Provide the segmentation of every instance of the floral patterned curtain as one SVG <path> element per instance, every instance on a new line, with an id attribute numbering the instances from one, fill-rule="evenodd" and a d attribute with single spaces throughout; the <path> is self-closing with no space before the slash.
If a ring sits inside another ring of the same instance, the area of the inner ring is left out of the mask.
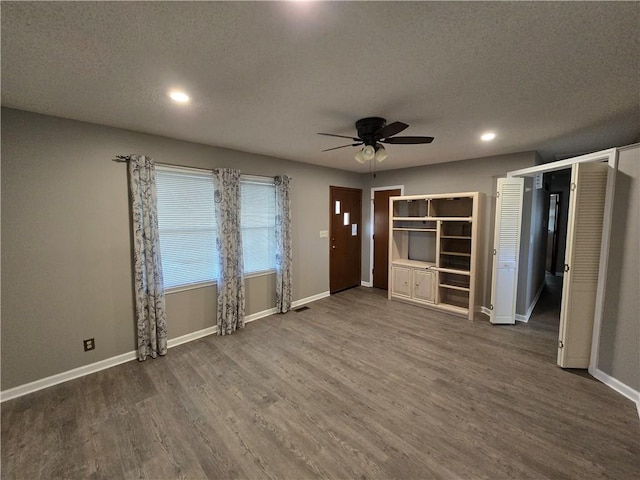
<path id="1" fill-rule="evenodd" d="M 213 169 L 215 189 L 215 205 L 217 225 L 217 244 L 219 252 L 219 258 L 217 288 L 217 319 L 218 335 L 230 334 L 239 328 L 244 328 L 245 292 L 243 273 L 243 258 L 241 230 L 240 170 L 224 169 Z"/>
<path id="2" fill-rule="evenodd" d="M 291 309 L 292 287 L 291 277 L 292 265 L 291 227 L 290 214 L 290 177 L 284 175 L 275 177 L 276 195 L 276 294 L 276 308 L 279 313 L 285 313 Z"/>
<path id="3" fill-rule="evenodd" d="M 141 155 L 131 155 L 127 157 L 128 163 L 130 203 L 132 217 L 135 295 L 135 302 L 137 329 L 138 359 L 143 362 L 149 354 L 152 358 L 167 354 L 167 331 L 162 267 L 161 263 L 157 213 L 157 205 L 154 163 L 152 157 Z"/>

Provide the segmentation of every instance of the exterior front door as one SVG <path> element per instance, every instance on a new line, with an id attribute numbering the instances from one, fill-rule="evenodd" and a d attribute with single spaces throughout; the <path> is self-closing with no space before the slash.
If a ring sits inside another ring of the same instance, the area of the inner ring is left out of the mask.
<path id="1" fill-rule="evenodd" d="M 361 237 L 362 233 L 361 212 L 362 190 L 343 187 L 330 186 L 330 292 L 335 293 L 361 284 Z"/>

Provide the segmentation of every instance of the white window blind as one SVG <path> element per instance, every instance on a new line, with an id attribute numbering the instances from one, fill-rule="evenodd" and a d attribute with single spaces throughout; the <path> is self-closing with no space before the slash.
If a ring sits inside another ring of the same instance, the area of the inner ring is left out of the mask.
<path id="1" fill-rule="evenodd" d="M 216 246 L 216 220 L 214 206 L 214 186 L 211 172 L 177 168 L 156 166 L 156 177 L 159 231 L 164 281 L 164 287 L 168 289 L 201 283 L 215 282 L 217 276 L 218 253 Z"/>
<path id="2" fill-rule="evenodd" d="M 267 179 L 243 176 L 241 180 L 241 224 L 243 244 L 244 272 L 246 274 L 275 270 L 276 266 L 275 207 L 275 187 L 273 179 Z"/>

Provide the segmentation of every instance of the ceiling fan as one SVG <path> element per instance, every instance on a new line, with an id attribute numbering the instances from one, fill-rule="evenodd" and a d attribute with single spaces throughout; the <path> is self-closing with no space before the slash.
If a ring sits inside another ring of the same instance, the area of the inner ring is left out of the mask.
<path id="1" fill-rule="evenodd" d="M 354 143 L 344 145 L 323 150 L 323 152 L 348 147 L 365 145 L 356 155 L 355 159 L 360 163 L 370 160 L 376 159 L 380 162 L 387 158 L 387 154 L 383 144 L 420 144 L 431 143 L 435 137 L 419 136 L 408 136 L 396 137 L 394 136 L 408 128 L 407 124 L 400 122 L 394 122 L 387 125 L 385 118 L 375 117 L 368 117 L 358 120 L 355 124 L 358 134 L 357 138 L 348 136 L 325 133 L 317 133 L 320 135 L 351 139 Z"/>

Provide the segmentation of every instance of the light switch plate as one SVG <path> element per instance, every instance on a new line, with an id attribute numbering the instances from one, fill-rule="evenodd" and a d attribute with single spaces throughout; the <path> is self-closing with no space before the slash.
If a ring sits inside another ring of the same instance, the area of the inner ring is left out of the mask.
<path id="1" fill-rule="evenodd" d="M 324 238 L 328 237 L 328 231 L 324 230 L 322 231 L 320 231 L 319 234 L 320 238 Z"/>

